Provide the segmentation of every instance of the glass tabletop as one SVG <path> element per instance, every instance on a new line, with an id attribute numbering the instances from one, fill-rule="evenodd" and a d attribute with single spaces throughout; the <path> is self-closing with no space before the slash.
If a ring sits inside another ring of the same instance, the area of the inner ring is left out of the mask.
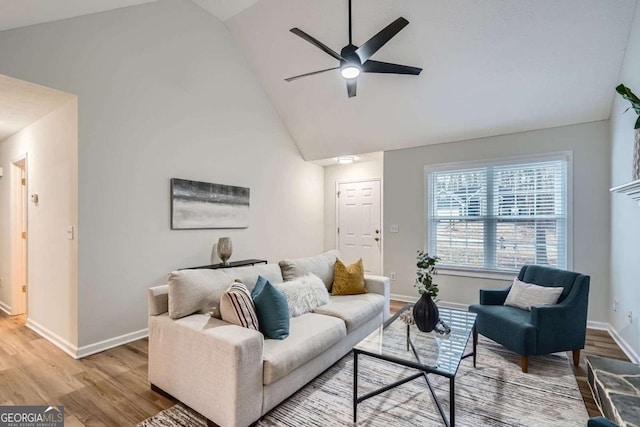
<path id="1" fill-rule="evenodd" d="M 451 329 L 450 334 L 443 336 L 434 332 L 426 333 L 422 332 L 414 325 L 406 325 L 401 316 L 404 312 L 413 308 L 413 304 L 408 304 L 382 326 L 355 346 L 358 352 L 405 365 L 414 367 L 449 377 L 455 376 L 461 360 L 465 355 L 465 351 L 476 320 L 476 314 L 462 311 L 443 308 L 439 308 L 440 320 L 448 325 Z"/>

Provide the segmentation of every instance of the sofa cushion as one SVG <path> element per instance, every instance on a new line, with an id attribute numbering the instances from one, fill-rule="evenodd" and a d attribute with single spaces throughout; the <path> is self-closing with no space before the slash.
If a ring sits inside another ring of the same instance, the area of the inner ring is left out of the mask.
<path id="1" fill-rule="evenodd" d="M 289 309 L 289 313 L 291 317 L 296 317 L 306 313 L 311 312 L 316 308 L 329 302 L 329 294 L 324 284 L 321 279 L 312 273 L 277 285 L 275 287 L 285 295 Z"/>
<path id="2" fill-rule="evenodd" d="M 469 306 L 469 311 L 479 314 L 476 321 L 477 332 L 503 345 L 507 348 L 522 355 L 532 355 L 536 354 L 536 329 L 531 322 L 531 312 L 513 307 L 501 305 L 483 305 L 478 304 Z"/>
<path id="3" fill-rule="evenodd" d="M 282 274 L 284 280 L 287 281 L 312 273 L 321 278 L 328 290 L 330 291 L 333 283 L 334 273 L 334 267 L 335 261 L 341 256 L 338 250 L 332 250 L 313 257 L 294 259 L 286 259 L 279 262 Z"/>
<path id="4" fill-rule="evenodd" d="M 170 317 L 174 319 L 186 316 L 195 313 L 209 314 L 217 318 L 221 318 L 219 307 L 220 298 L 230 284 L 237 280 L 247 285 L 251 291 L 260 274 L 273 283 L 278 283 L 282 281 L 282 277 L 279 267 L 274 264 L 268 264 L 225 269 L 196 269 L 175 271 L 169 274 L 168 309 Z"/>
<path id="5" fill-rule="evenodd" d="M 291 319 L 289 338 L 285 340 L 264 340 L 264 357 L 263 380 L 265 385 L 271 384 L 326 351 L 346 336 L 346 330 L 344 322 L 337 318 L 312 313 L 308 313 Z"/>
<path id="6" fill-rule="evenodd" d="M 338 318 L 343 320 L 346 325 L 347 333 L 350 333 L 366 322 L 372 319 L 381 313 L 384 307 L 385 301 L 384 297 L 378 294 L 368 293 L 367 294 L 336 296 L 330 296 L 330 301 L 328 304 L 321 306 L 314 310 L 315 313 L 321 314 Z"/>
<path id="7" fill-rule="evenodd" d="M 260 331 L 268 338 L 283 340 L 288 337 L 290 328 L 290 319 L 287 302 L 284 294 L 277 289 L 267 280 L 260 292 L 254 295 L 254 303 L 258 319 Z"/>

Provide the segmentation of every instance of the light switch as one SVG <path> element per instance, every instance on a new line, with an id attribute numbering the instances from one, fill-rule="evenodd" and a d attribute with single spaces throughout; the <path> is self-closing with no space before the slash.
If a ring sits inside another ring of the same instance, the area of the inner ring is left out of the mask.
<path id="1" fill-rule="evenodd" d="M 393 233 L 398 233 L 399 231 L 399 226 L 396 224 L 394 224 L 390 226 L 390 232 Z"/>
<path id="2" fill-rule="evenodd" d="M 67 231 L 67 236 L 68 240 L 74 240 L 74 227 L 72 226 L 68 226 Z"/>

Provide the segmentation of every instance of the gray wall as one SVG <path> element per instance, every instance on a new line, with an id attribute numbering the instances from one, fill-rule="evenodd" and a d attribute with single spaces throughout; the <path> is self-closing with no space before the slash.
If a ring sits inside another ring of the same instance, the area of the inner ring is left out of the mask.
<path id="1" fill-rule="evenodd" d="M 398 280 L 392 282 L 392 294 L 413 298 L 417 295 L 413 285 L 415 278 L 415 254 L 418 249 L 424 249 L 426 243 L 424 169 L 425 165 L 492 159 L 571 150 L 573 154 L 573 268 L 591 276 L 589 320 L 607 321 L 609 274 L 609 194 L 608 187 L 610 168 L 608 120 L 584 124 L 445 144 L 424 146 L 418 148 L 385 152 L 384 163 L 384 213 L 385 223 L 384 270 L 385 275 L 395 272 Z M 478 291 L 482 288 L 500 288 L 508 285 L 508 281 L 441 275 L 437 276 L 441 291 L 441 300 L 461 304 L 471 304 L 478 302 Z M 390 224 L 399 224 L 399 233 L 389 233 Z"/>
<path id="2" fill-rule="evenodd" d="M 640 301 L 640 206 L 627 195 L 613 193 L 611 208 L 611 286 L 609 308 L 614 300 L 619 300 L 619 308 L 617 312 L 610 311 L 609 322 L 636 354 L 636 362 L 640 362 Z M 611 119 L 612 160 L 611 167 L 611 185 L 616 186 L 628 183 L 632 178 L 632 166 L 634 135 L 633 127 L 637 116 L 632 110 L 623 114 L 630 104 L 619 96 L 615 95 Z M 636 95 L 640 94 L 640 21 L 640 7 L 636 12 L 623 67 L 621 71 L 620 81 L 632 89 Z M 628 319 L 629 311 L 633 312 L 632 323 Z"/>
<path id="3" fill-rule="evenodd" d="M 76 94 L 79 99 L 79 245 L 78 344 L 82 346 L 147 328 L 146 288 L 164 283 L 168 272 L 179 267 L 209 263 L 212 245 L 222 236 L 233 237 L 235 260 L 253 256 L 274 261 L 286 257 L 313 255 L 323 250 L 323 168 L 304 161 L 225 26 L 188 0 L 163 0 L 153 3 L 0 33 L 0 73 Z M 251 226 L 245 230 L 170 231 L 169 179 L 174 177 L 251 187 Z"/>

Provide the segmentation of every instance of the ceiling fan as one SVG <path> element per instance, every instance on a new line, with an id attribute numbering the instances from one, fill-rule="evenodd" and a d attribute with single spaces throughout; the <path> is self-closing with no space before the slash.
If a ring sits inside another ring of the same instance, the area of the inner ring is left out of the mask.
<path id="1" fill-rule="evenodd" d="M 333 70 L 340 69 L 341 75 L 346 81 L 348 96 L 352 97 L 356 96 L 357 80 L 361 73 L 383 73 L 398 74 L 419 75 L 422 70 L 421 68 L 378 61 L 370 59 L 374 54 L 410 22 L 401 16 L 359 47 L 352 44 L 352 16 L 351 0 L 348 3 L 349 11 L 349 44 L 342 48 L 339 54 L 310 35 L 296 27 L 291 29 L 290 31 L 341 62 L 339 66 L 290 77 L 284 80 L 288 82 L 301 78 Z"/>

